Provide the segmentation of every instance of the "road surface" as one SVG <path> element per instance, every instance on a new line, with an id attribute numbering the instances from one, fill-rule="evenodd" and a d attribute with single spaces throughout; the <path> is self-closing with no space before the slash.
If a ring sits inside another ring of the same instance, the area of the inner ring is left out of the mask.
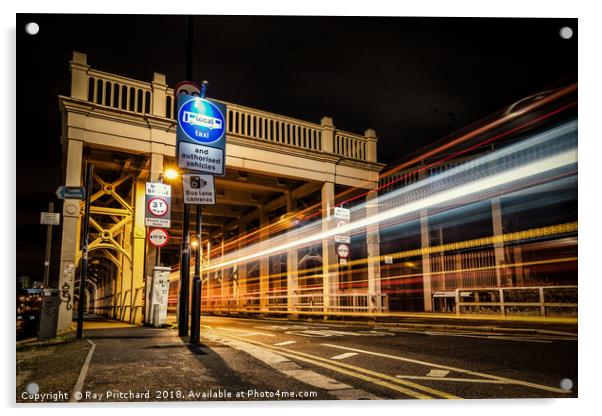
<path id="1" fill-rule="evenodd" d="M 577 335 L 557 331 L 543 331 L 537 334 L 524 331 L 495 331 L 479 329 L 421 329 L 400 325 L 357 323 L 331 323 L 327 321 L 301 322 L 272 319 L 252 319 L 203 316 L 201 332 L 203 341 L 218 342 L 245 352 L 269 365 L 277 372 L 326 391 L 336 399 L 451 399 L 577 397 Z"/>

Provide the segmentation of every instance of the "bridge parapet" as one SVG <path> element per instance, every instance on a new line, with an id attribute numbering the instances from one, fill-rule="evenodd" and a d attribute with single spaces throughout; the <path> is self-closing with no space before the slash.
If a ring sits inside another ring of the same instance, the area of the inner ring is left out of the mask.
<path id="1" fill-rule="evenodd" d="M 373 163 L 377 163 L 377 134 L 371 129 L 366 130 L 365 135 L 361 135 L 336 129 L 329 117 L 324 117 L 319 124 L 235 104 L 224 102 L 227 106 L 228 129 L 227 134 L 251 140 L 287 146 L 312 152 L 329 153 L 347 159 Z M 85 100 L 100 106 L 118 109 L 122 111 L 145 115 L 149 115 L 173 120 L 175 116 L 175 102 L 172 88 L 168 88 L 164 74 L 154 73 L 153 82 L 145 82 L 93 69 L 87 63 L 86 55 L 75 51 L 70 66 L 72 74 L 71 97 Z"/>

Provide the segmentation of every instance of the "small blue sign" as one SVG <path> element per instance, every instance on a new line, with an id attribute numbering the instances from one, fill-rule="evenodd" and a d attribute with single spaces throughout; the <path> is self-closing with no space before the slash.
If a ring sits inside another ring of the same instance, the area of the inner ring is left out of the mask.
<path id="1" fill-rule="evenodd" d="M 82 186 L 59 186 L 55 192 L 58 199 L 76 199 L 83 200 L 85 197 L 85 188 Z"/>
<path id="2" fill-rule="evenodd" d="M 183 101 L 178 106 L 178 128 L 187 136 L 185 137 L 194 143 L 212 145 L 219 141 L 225 136 L 226 130 L 226 125 L 224 112 L 219 108 L 218 104 L 203 98 L 192 96 L 180 95 L 179 100 Z M 222 147 L 213 145 L 212 147 Z"/>

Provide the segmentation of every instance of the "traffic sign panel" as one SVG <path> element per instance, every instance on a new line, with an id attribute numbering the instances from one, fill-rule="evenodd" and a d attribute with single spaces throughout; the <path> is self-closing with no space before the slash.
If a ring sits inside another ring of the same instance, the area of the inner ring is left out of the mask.
<path id="1" fill-rule="evenodd" d="M 188 174 L 183 175 L 183 187 L 184 203 L 188 204 L 205 205 L 211 205 L 216 203 L 215 198 L 214 180 L 212 175 Z"/>
<path id="2" fill-rule="evenodd" d="M 148 182 L 146 186 L 145 226 L 168 228 L 171 226 L 170 216 L 171 217 L 170 207 L 171 201 L 171 187 L 172 186 L 160 183 L 152 183 Z"/>
<path id="3" fill-rule="evenodd" d="M 207 173 L 221 176 L 225 174 L 225 155 L 227 112 L 225 105 L 218 102 L 182 93 L 178 95 L 177 126 L 176 133 L 178 166 L 189 171 Z"/>
<path id="4" fill-rule="evenodd" d="M 59 225 L 60 223 L 60 213 L 41 212 L 41 214 L 40 223 L 44 225 Z"/>
<path id="5" fill-rule="evenodd" d="M 159 197 L 154 197 L 149 200 L 148 204 L 148 208 L 151 213 L 155 216 L 162 217 L 168 213 L 168 205 L 167 201 Z"/>
<path id="6" fill-rule="evenodd" d="M 81 186 L 59 186 L 55 192 L 58 199 L 76 199 L 83 200 L 85 197 L 85 187 Z"/>
<path id="7" fill-rule="evenodd" d="M 169 240 L 169 236 L 167 230 L 160 228 L 155 228 L 149 231 L 148 238 L 151 244 L 155 246 L 160 247 L 165 246 Z"/>

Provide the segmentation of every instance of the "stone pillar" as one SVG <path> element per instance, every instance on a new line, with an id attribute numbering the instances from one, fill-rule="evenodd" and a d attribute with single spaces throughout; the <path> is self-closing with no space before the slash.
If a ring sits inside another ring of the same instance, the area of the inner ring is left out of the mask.
<path id="1" fill-rule="evenodd" d="M 166 97 L 167 87 L 166 78 L 164 74 L 158 73 L 153 73 L 153 81 L 151 82 L 152 90 L 152 103 L 151 114 L 161 117 L 166 117 Z"/>
<path id="2" fill-rule="evenodd" d="M 245 300 L 247 289 L 247 263 L 246 262 L 237 264 L 238 269 L 237 288 L 237 305 L 238 309 L 244 309 L 246 306 L 246 300 Z M 246 234 L 246 223 L 240 220 L 238 224 L 239 234 L 238 249 L 241 250 L 244 246 L 244 237 Z"/>
<path id="3" fill-rule="evenodd" d="M 296 311 L 298 292 L 298 248 L 287 250 L 287 309 L 288 313 Z M 296 202 L 291 192 L 287 192 L 287 213 L 293 212 L 296 208 Z M 288 228 L 290 232 L 294 228 L 294 226 Z"/>
<path id="4" fill-rule="evenodd" d="M 87 74 L 90 67 L 87 63 L 87 57 L 85 53 L 74 51 L 73 52 L 72 60 L 70 61 L 71 79 L 71 97 L 84 100 L 88 100 L 88 85 Z"/>
<path id="5" fill-rule="evenodd" d="M 430 245 L 430 241 L 428 221 L 428 214 L 427 210 L 421 210 L 420 215 L 421 247 L 423 251 L 422 258 L 423 291 L 424 303 L 424 308 L 425 312 L 432 312 L 433 308 L 432 302 L 431 261 L 430 255 L 428 252 Z"/>
<path id="6" fill-rule="evenodd" d="M 505 251 L 503 242 L 494 243 L 494 249 L 496 272 L 496 283 L 498 287 L 505 286 L 507 283 L 504 278 L 504 272 L 501 267 L 501 266 L 505 264 Z M 500 198 L 491 198 L 493 238 L 500 237 L 504 234 L 503 233 L 502 215 Z"/>
<path id="7" fill-rule="evenodd" d="M 327 312 L 338 305 L 336 288 L 338 287 L 338 260 L 335 249 L 334 238 L 322 239 L 323 274 L 323 296 L 324 312 Z M 335 204 L 334 183 L 330 182 L 325 182 L 322 188 L 321 197 L 322 221 L 322 231 L 330 230 L 334 225 L 331 216 Z"/>
<path id="8" fill-rule="evenodd" d="M 269 283 L 269 256 L 264 256 L 259 259 L 260 264 L 259 277 L 259 281 L 260 311 L 267 311 L 269 303 L 268 301 Z M 266 228 L 268 224 L 267 219 L 267 213 L 262 206 L 260 209 L 260 241 L 264 241 L 268 239 L 268 234 Z"/>
<path id="9" fill-rule="evenodd" d="M 370 312 L 382 312 L 382 299 L 380 267 L 380 236 L 378 222 L 367 227 L 366 233 L 367 255 L 368 289 L 368 306 Z M 378 214 L 378 191 L 374 190 L 368 192 L 366 199 L 366 216 L 371 217 Z"/>
<path id="10" fill-rule="evenodd" d="M 130 318 L 128 322 L 138 324 L 142 323 L 142 310 L 144 303 L 143 297 L 145 296 L 144 289 L 145 287 L 144 264 L 146 260 L 145 252 L 146 228 L 144 224 L 145 210 L 145 194 L 146 190 L 145 181 L 140 179 L 135 182 L 135 196 L 133 233 L 131 254 L 132 262 L 132 293 L 130 307 Z"/>
<path id="11" fill-rule="evenodd" d="M 146 283 L 145 304 L 145 320 L 150 323 L 151 313 L 150 309 L 151 299 L 151 292 L 153 269 L 156 264 L 156 260 L 158 251 L 157 248 L 150 244 L 146 244 L 146 273 L 145 277 Z M 158 182 L 159 178 L 163 171 L 164 156 L 161 154 L 151 153 L 150 158 L 150 170 L 148 180 L 150 182 Z M 144 218 L 142 224 L 144 227 Z M 141 214 L 144 215 L 144 210 Z"/>
<path id="12" fill-rule="evenodd" d="M 365 160 L 369 162 L 377 162 L 377 143 L 378 139 L 376 133 L 374 129 L 367 129 L 364 134 L 366 141 L 366 147 Z"/>
<path id="13" fill-rule="evenodd" d="M 77 268 L 76 260 L 80 247 L 80 200 L 65 200 L 63 207 L 62 235 L 60 261 L 59 279 L 58 288 L 60 292 L 61 300 L 59 308 L 58 324 L 57 329 L 59 333 L 70 329 L 74 305 L 74 294 L 75 272 Z M 65 185 L 70 186 L 82 186 L 82 160 L 83 142 L 76 140 L 67 140 L 66 149 L 66 168 Z"/>
<path id="14" fill-rule="evenodd" d="M 221 278 L 221 303 L 222 309 L 225 305 L 227 310 L 229 310 L 230 284 L 230 277 L 228 272 L 229 268 L 223 268 L 223 266 L 220 270 Z M 224 234 L 224 228 L 222 225 L 221 230 L 221 235 L 222 233 L 220 252 L 221 257 L 220 261 L 224 258 L 224 247 L 225 243 Z"/>
<path id="15" fill-rule="evenodd" d="M 335 135 L 334 134 L 335 128 L 333 123 L 333 119 L 329 117 L 324 117 L 321 119 L 322 133 L 322 151 L 325 153 L 334 153 L 334 139 Z"/>

